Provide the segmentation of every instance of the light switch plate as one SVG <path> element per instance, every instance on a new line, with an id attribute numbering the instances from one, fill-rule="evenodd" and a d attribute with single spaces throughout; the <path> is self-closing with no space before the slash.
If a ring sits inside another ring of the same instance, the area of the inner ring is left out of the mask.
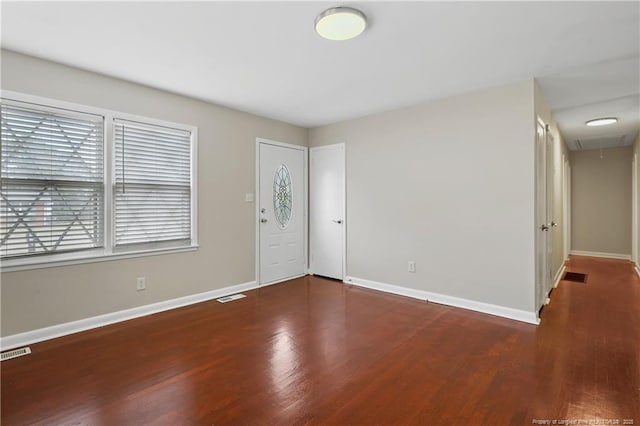
<path id="1" fill-rule="evenodd" d="M 246 193 L 245 196 L 245 201 L 248 202 L 253 202 L 254 200 L 254 194 L 252 193 Z"/>

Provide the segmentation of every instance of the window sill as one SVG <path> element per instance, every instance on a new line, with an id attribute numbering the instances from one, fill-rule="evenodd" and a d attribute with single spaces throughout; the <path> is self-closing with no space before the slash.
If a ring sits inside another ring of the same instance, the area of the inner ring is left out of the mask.
<path id="1" fill-rule="evenodd" d="M 107 254 L 71 254 L 49 260 L 41 259 L 13 259 L 2 261 L 0 265 L 0 272 L 14 272 L 35 269 L 48 268 L 100 262 L 111 261 L 133 258 L 186 252 L 197 251 L 200 245 L 191 245 L 180 247 L 142 250 Z"/>

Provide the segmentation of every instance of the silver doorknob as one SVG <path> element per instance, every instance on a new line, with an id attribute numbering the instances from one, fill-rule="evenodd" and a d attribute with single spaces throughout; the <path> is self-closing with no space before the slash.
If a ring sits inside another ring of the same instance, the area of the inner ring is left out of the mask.
<path id="1" fill-rule="evenodd" d="M 544 225 L 541 225 L 540 229 L 543 231 L 547 231 L 549 230 L 549 226 L 545 225 L 547 224 L 542 224 Z"/>
<path id="2" fill-rule="evenodd" d="M 267 221 L 267 219 L 266 218 L 262 218 L 260 221 L 262 222 L 260 223 L 266 223 Z"/>
<path id="3" fill-rule="evenodd" d="M 551 227 L 557 227 L 558 225 L 559 224 L 553 221 L 551 223 Z"/>
<path id="4" fill-rule="evenodd" d="M 338 224 L 342 224 L 343 221 L 341 220 L 332 220 L 333 222 Z"/>

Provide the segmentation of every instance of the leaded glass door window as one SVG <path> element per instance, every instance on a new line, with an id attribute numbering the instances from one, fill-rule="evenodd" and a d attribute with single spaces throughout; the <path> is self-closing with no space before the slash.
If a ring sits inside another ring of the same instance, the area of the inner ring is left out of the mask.
<path id="1" fill-rule="evenodd" d="M 281 164 L 276 170 L 274 175 L 273 190 L 273 201 L 275 217 L 281 229 L 286 229 L 291 219 L 292 211 L 292 182 L 289 170 L 285 164 Z"/>

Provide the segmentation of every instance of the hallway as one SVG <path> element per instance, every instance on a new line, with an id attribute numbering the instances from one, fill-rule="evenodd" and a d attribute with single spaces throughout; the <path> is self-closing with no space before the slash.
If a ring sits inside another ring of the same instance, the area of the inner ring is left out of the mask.
<path id="1" fill-rule="evenodd" d="M 550 304 L 546 306 L 541 315 L 541 323 L 536 332 L 536 363 L 537 378 L 535 404 L 530 408 L 531 418 L 548 419 L 619 419 L 621 425 L 623 419 L 633 419 L 637 425 L 640 421 L 640 280 L 629 261 L 577 256 L 571 256 L 566 266 L 566 271 L 587 274 L 587 284 L 562 280 L 552 294 Z"/>

